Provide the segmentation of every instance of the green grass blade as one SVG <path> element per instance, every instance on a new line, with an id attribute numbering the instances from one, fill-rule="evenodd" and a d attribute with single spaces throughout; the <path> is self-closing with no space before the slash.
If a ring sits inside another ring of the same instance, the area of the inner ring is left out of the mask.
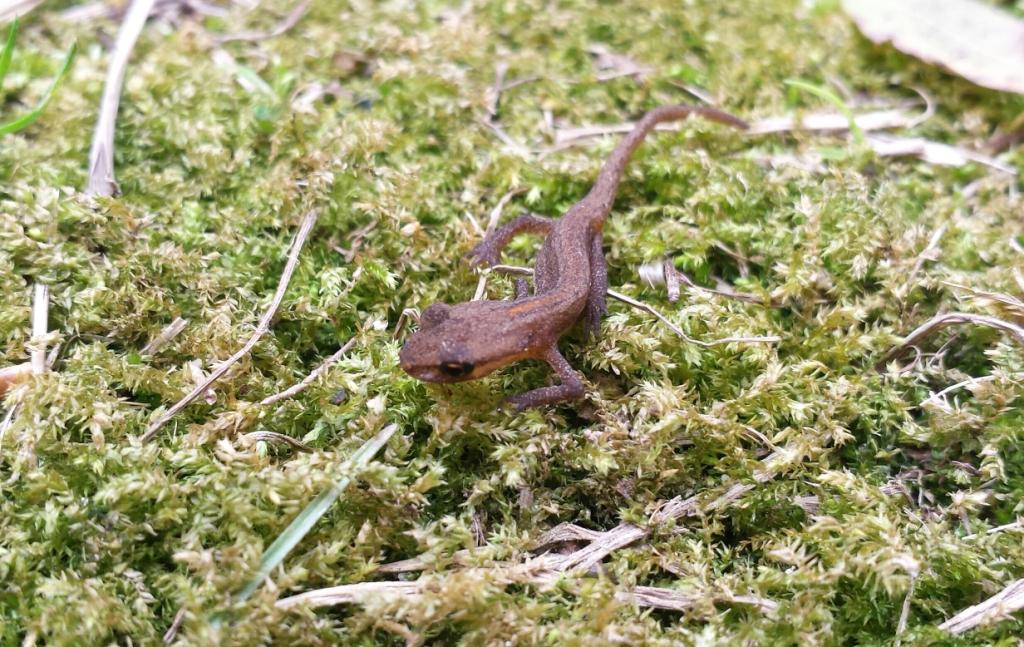
<path id="1" fill-rule="evenodd" d="M 0 126 L 0 135 L 16 132 L 28 126 L 38 118 L 51 100 L 60 84 L 69 72 L 77 52 L 77 43 L 73 43 L 58 74 L 51 83 L 46 92 L 34 109 L 14 120 Z"/>
<path id="2" fill-rule="evenodd" d="M 856 123 L 854 113 L 849 107 L 843 99 L 826 87 L 815 85 L 801 80 L 793 79 L 789 79 L 783 82 L 788 85 L 811 94 L 832 104 L 845 116 L 848 122 L 850 131 L 855 141 L 858 145 L 863 144 L 864 140 L 864 136 L 862 131 Z"/>
<path id="3" fill-rule="evenodd" d="M 356 474 L 367 465 L 376 454 L 388 441 L 397 429 L 397 424 L 389 424 L 364 444 L 342 465 L 340 478 L 329 488 L 317 496 L 293 521 L 266 550 L 262 557 L 256 574 L 249 580 L 236 597 L 237 602 L 243 602 L 249 598 L 295 546 L 300 542 L 315 524 L 348 487 Z"/>
<path id="4" fill-rule="evenodd" d="M 19 24 L 17 17 L 12 21 L 6 44 L 0 56 L 0 88 L 2 88 L 12 57 L 14 46 Z"/>

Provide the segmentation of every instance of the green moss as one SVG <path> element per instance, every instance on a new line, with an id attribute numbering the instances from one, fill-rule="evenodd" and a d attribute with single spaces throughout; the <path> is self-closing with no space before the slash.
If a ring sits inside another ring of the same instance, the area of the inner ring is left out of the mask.
<path id="1" fill-rule="evenodd" d="M 403 628 L 437 644 L 739 644 L 889 644 L 915 567 L 919 570 L 905 644 L 1006 644 L 1023 631 L 1020 616 L 954 639 L 934 626 L 1024 574 L 1019 532 L 964 537 L 1021 516 L 1024 468 L 1020 455 L 1020 349 L 991 329 L 956 327 L 927 340 L 912 371 L 877 373 L 873 367 L 902 336 L 937 312 L 957 309 L 1011 318 L 998 304 L 970 298 L 950 283 L 1016 294 L 1021 183 L 974 165 L 954 170 L 907 159 L 875 158 L 853 143 L 816 136 L 745 137 L 694 120 L 679 134 L 653 135 L 637 155 L 604 233 L 612 286 L 656 306 L 693 338 L 778 334 L 780 344 L 695 347 L 647 316 L 614 301 L 597 342 L 570 335 L 561 347 L 589 381 L 586 403 L 512 415 L 494 408 L 503 395 L 546 384 L 547 368 L 527 363 L 474 383 L 443 387 L 417 382 L 398 368 L 395 329 L 403 309 L 471 298 L 478 280 L 461 261 L 499 198 L 512 188 L 528 189 L 506 208 L 558 215 L 584 194 L 613 143 L 610 138 L 540 157 L 519 155 L 482 124 L 497 62 L 508 64 L 508 78 L 538 77 L 503 93 L 497 118 L 508 135 L 531 150 L 553 145 L 544 115 L 565 126 L 621 122 L 659 104 L 692 100 L 679 84 L 697 85 L 746 119 L 828 107 L 783 83 L 790 78 L 897 102 L 921 88 L 935 100 L 938 113 L 907 134 L 976 147 L 1022 112 L 1022 98 L 985 91 L 859 36 L 834 4 L 768 0 L 742 4 L 515 0 L 471 3 L 316 3 L 292 31 L 270 40 L 226 44 L 236 67 L 214 61 L 211 33 L 270 26 L 290 3 L 233 9 L 227 18 L 156 19 L 148 25 L 132 58 L 116 129 L 118 197 L 96 200 L 80 194 L 114 22 L 61 20 L 56 9 L 39 8 L 25 18 L 4 101 L 18 110 L 38 100 L 72 39 L 80 43 L 77 64 L 39 121 L 2 141 L 0 172 L 0 365 L 26 361 L 33 281 L 51 285 L 50 326 L 63 347 L 55 370 L 10 393 L 4 406 L 20 405 L 0 450 L 0 643 L 157 643 L 179 608 L 187 613 L 180 635 L 188 643 L 404 644 Z M 561 521 L 605 531 L 625 520 L 644 525 L 661 502 L 750 482 L 773 447 L 782 455 L 777 475 L 724 507 L 653 529 L 648 540 L 612 553 L 596 576 L 543 588 L 460 572 L 453 553 L 480 546 L 478 561 L 515 559 Z M 401 428 L 375 464 L 297 547 L 264 588 L 223 625 L 211 620 L 251 576 L 263 551 L 330 481 L 346 458 L 387 421 Z M 203 398 L 176 417 L 152 446 L 135 443 L 158 407 L 171 405 L 250 335 L 277 283 L 296 225 L 311 204 L 320 214 L 270 333 Z M 272 606 L 284 594 L 385 578 L 377 565 L 422 554 L 434 561 L 438 584 L 421 597 L 286 614 Z M 677 305 L 639 279 L 638 266 L 667 256 L 702 285 L 724 282 L 779 302 L 777 309 L 688 292 Z M 707 593 L 684 613 L 638 609 L 615 595 L 640 584 Z M 651 67 L 646 79 L 600 81 L 587 48 L 600 42 Z M 304 393 L 269 408 L 253 404 L 292 385 L 354 335 L 354 349 Z M 930 393 L 971 376 L 1010 375 L 955 394 L 950 409 L 918 407 Z M 826 159 L 820 172 L 758 164 L 764 155 L 819 151 Z M 273 431 L 304 441 L 313 452 L 245 442 L 249 431 Z M 177 316 L 190 320 L 184 332 L 151 357 L 140 349 Z M 778 602 L 775 614 L 710 599 L 724 591 Z M 529 264 L 537 242 L 527 238 L 509 248 L 508 262 Z M 932 259 L 917 260 L 938 227 L 946 227 Z M 507 298 L 512 282 L 492 276 L 487 294 Z M 1004 159 L 1020 166 L 1019 146 Z"/>

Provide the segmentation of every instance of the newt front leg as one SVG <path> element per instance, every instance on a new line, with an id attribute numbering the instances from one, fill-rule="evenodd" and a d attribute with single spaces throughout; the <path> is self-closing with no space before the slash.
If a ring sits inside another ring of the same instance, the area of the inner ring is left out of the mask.
<path id="1" fill-rule="evenodd" d="M 561 383 L 556 386 L 543 387 L 505 398 L 503 404 L 511 405 L 515 411 L 519 412 L 527 408 L 568 400 L 575 400 L 584 396 L 584 385 L 579 374 L 560 353 L 556 347 L 551 346 L 542 357 L 559 377 Z"/>
<path id="2" fill-rule="evenodd" d="M 532 214 L 523 214 L 494 231 L 465 255 L 472 267 L 485 266 L 492 266 L 499 263 L 501 252 L 514 237 L 522 233 L 538 233 L 549 234 L 554 222 L 550 219 Z"/>

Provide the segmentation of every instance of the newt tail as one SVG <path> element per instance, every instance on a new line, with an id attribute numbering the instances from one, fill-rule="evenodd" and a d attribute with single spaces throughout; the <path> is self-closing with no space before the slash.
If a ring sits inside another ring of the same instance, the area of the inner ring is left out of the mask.
<path id="1" fill-rule="evenodd" d="M 668 105 L 651 110 L 638 121 L 631 132 L 624 136 L 603 166 L 591 190 L 562 217 L 554 220 L 526 213 L 494 231 L 466 255 L 474 266 L 498 264 L 501 251 L 517 234 L 531 232 L 547 236 L 537 256 L 534 271 L 534 293 L 530 295 L 526 281 L 518 281 L 514 301 L 482 300 L 453 305 L 436 303 L 423 310 L 419 330 L 410 337 L 400 352 L 400 364 L 409 375 L 430 382 L 454 382 L 480 378 L 499 368 L 524 359 L 545 360 L 560 378 L 560 385 L 535 389 L 506 399 L 516 410 L 583 397 L 583 381 L 557 349 L 557 340 L 578 321 L 583 320 L 587 335 L 597 335 L 606 308 L 607 270 L 602 247 L 602 227 L 611 210 L 628 161 L 650 131 L 660 123 L 683 119 L 692 114 L 744 130 L 748 125 L 735 116 L 712 108 L 686 105 Z"/>

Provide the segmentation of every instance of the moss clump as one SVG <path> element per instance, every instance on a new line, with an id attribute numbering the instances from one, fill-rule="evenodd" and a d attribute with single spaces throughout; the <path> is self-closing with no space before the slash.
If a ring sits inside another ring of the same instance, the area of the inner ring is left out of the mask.
<path id="1" fill-rule="evenodd" d="M 1024 109 L 1022 99 L 981 90 L 860 38 L 832 4 L 766 0 L 731 8 L 710 2 L 551 3 L 518 0 L 468 3 L 315 3 L 297 27 L 275 39 L 224 45 L 236 65 L 215 61 L 212 33 L 270 26 L 288 3 L 231 9 L 227 18 L 164 17 L 146 27 L 130 66 L 117 128 L 118 198 L 94 200 L 80 194 L 109 40 L 117 25 L 102 19 L 70 23 L 44 7 L 27 17 L 5 101 L 30 106 L 43 90 L 71 39 L 81 46 L 74 72 L 37 124 L 4 139 L 0 159 L 0 357 L 5 365 L 26 361 L 31 282 L 51 285 L 51 328 L 64 346 L 55 370 L 9 393 L 4 407 L 20 406 L 0 450 L 0 643 L 157 643 L 179 608 L 187 613 L 179 635 L 185 642 L 400 644 L 408 638 L 447 643 L 632 643 L 884 644 L 892 639 L 912 575 L 917 577 L 905 640 L 926 644 L 1005 644 L 1024 631 L 1020 616 L 953 640 L 934 626 L 1024 574 L 1020 533 L 967 536 L 1021 516 L 1024 470 L 1019 450 L 1021 349 L 990 329 L 956 328 L 928 341 L 911 370 L 877 373 L 873 367 L 905 333 L 943 309 L 1014 316 L 952 284 L 1015 295 L 1021 208 L 1019 181 L 976 166 L 953 169 L 872 156 L 853 145 L 811 137 L 746 138 L 700 122 L 648 140 L 631 169 L 605 233 L 612 285 L 659 308 L 693 338 L 778 334 L 780 345 L 691 346 L 642 313 L 614 304 L 597 343 L 568 338 L 562 348 L 589 379 L 586 404 L 511 415 L 494 409 L 501 395 L 544 384 L 546 371 L 526 365 L 456 388 L 425 386 L 400 371 L 394 330 L 404 308 L 470 298 L 477 282 L 459 259 L 478 237 L 474 227 L 512 187 L 528 189 L 510 205 L 555 216 L 584 194 L 612 140 L 539 157 L 520 154 L 482 125 L 497 63 L 508 64 L 508 78 L 538 77 L 503 93 L 497 118 L 508 135 L 530 149 L 552 145 L 545 117 L 566 125 L 621 122 L 654 105 L 690 100 L 678 85 L 702 86 L 727 109 L 752 119 L 822 105 L 783 83 L 791 77 L 819 84 L 838 79 L 854 92 L 897 101 L 919 86 L 934 98 L 939 111 L 911 134 L 976 146 Z M 562 521 L 605 531 L 626 520 L 643 526 L 666 500 L 753 483 L 770 451 L 777 457 L 771 477 L 722 506 L 654 528 L 644 542 L 611 553 L 596 576 L 545 587 L 513 585 L 456 568 L 455 552 L 479 546 L 475 559 L 513 560 Z M 262 552 L 337 473 L 340 463 L 388 421 L 401 427 L 384 453 L 229 623 L 210 620 L 251 575 Z M 134 444 L 157 408 L 174 402 L 248 337 L 276 284 L 295 226 L 310 204 L 321 212 L 271 332 L 202 399 L 179 415 L 155 444 Z M 300 613 L 277 610 L 272 603 L 289 592 L 396 577 L 378 573 L 379 564 L 424 554 L 438 573 L 425 595 Z M 781 302 L 774 309 L 692 292 L 677 305 L 637 280 L 638 265 L 666 256 L 704 285 L 720 280 Z M 648 65 L 648 78 L 600 81 L 587 49 L 598 42 Z M 303 394 L 263 410 L 253 404 L 292 385 L 353 335 L 359 342 L 345 358 Z M 619 593 L 653 585 L 698 596 L 685 613 L 639 610 Z M 759 165 L 760 156 L 820 150 L 827 159 L 820 171 Z M 930 393 L 968 377 L 1005 375 L 951 396 L 953 407 L 918 406 Z M 184 332 L 152 357 L 140 349 L 176 316 L 190 320 Z M 246 442 L 250 431 L 272 431 L 300 439 L 315 451 Z M 775 612 L 720 601 L 725 592 L 774 600 Z M 523 240 L 507 260 L 527 264 L 534 246 Z M 511 283 L 491 278 L 489 295 L 511 295 Z M 938 228 L 946 228 L 931 253 L 921 256 Z M 1021 165 L 1020 147 L 1005 160 Z"/>

